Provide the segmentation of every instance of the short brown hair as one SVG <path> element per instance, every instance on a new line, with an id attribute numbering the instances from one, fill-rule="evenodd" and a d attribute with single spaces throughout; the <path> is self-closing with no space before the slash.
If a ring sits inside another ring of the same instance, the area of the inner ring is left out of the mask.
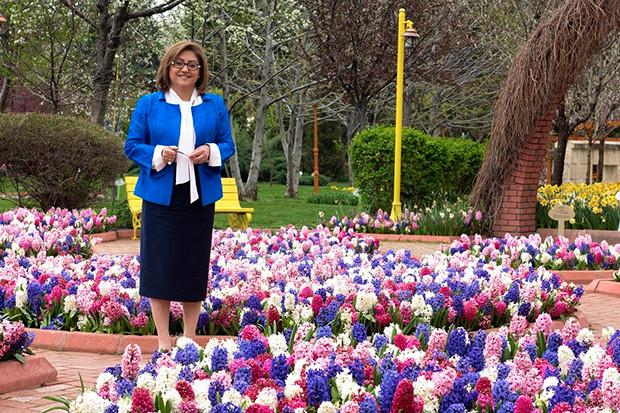
<path id="1" fill-rule="evenodd" d="M 208 81 L 208 72 L 206 55 L 202 46 L 195 42 L 184 40 L 173 44 L 165 52 L 160 63 L 157 73 L 156 85 L 159 90 L 166 91 L 170 88 L 169 68 L 173 60 L 174 60 L 183 52 L 187 50 L 194 52 L 198 58 L 200 66 L 198 79 L 195 87 L 200 95 L 205 94 Z"/>

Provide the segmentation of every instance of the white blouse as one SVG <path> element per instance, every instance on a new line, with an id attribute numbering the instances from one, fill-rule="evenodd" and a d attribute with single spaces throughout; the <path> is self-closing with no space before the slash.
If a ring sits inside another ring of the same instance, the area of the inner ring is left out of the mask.
<path id="1" fill-rule="evenodd" d="M 171 87 L 165 94 L 165 99 L 168 104 L 180 105 L 181 117 L 181 122 L 178 146 L 180 152 L 189 155 L 195 150 L 195 131 L 193 125 L 193 119 L 191 107 L 199 105 L 203 103 L 202 97 L 195 88 L 189 101 L 183 101 Z M 185 155 L 177 152 L 176 159 L 176 177 L 175 184 L 182 184 L 190 181 L 190 202 L 195 202 L 198 198 L 198 193 L 195 172 L 192 161 Z M 210 150 L 208 165 L 213 167 L 217 167 L 221 166 L 221 155 L 217 144 L 213 143 L 208 143 Z M 152 168 L 159 171 L 165 167 L 166 163 L 163 159 L 161 153 L 166 146 L 160 145 L 156 145 L 153 157 Z"/>

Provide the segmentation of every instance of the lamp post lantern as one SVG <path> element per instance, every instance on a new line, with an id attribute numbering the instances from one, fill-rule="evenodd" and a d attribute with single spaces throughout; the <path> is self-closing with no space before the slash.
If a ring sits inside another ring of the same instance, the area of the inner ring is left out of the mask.
<path id="1" fill-rule="evenodd" d="M 419 37 L 418 32 L 413 28 L 413 24 L 410 20 L 405 20 L 405 10 L 400 8 L 398 20 L 398 38 L 397 61 L 397 75 L 396 108 L 395 131 L 395 151 L 394 174 L 394 191 L 392 207 L 390 217 L 392 221 L 399 221 L 402 215 L 402 206 L 400 198 L 401 174 L 402 125 L 403 94 L 404 72 L 404 62 L 405 48 L 411 48 L 415 47 L 415 42 Z"/>

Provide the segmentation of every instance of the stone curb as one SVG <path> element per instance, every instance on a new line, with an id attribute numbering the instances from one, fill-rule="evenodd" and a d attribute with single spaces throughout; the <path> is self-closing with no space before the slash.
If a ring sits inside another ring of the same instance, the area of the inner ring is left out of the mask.
<path id="1" fill-rule="evenodd" d="M 87 234 L 87 237 L 92 238 L 99 238 L 101 242 L 113 242 L 119 239 L 127 239 L 133 237 L 133 229 L 119 229 L 117 230 L 113 230 L 101 233 L 91 234 Z M 140 238 L 140 228 L 137 232 L 137 237 Z"/>
<path id="2" fill-rule="evenodd" d="M 158 343 L 157 336 L 144 336 L 100 333 L 80 332 L 73 332 L 53 330 L 47 330 L 32 328 L 27 328 L 26 331 L 35 333 L 35 339 L 32 345 L 33 347 L 58 351 L 71 351 L 104 354 L 122 354 L 127 345 L 131 344 L 135 344 L 139 345 L 144 353 L 151 353 L 158 348 Z M 232 339 L 236 340 L 237 336 L 196 336 L 194 340 L 202 347 L 206 346 L 208 342 L 213 339 Z M 176 341 L 175 336 L 172 341 Z"/>
<path id="3" fill-rule="evenodd" d="M 585 293 L 595 293 L 616 296 L 620 297 L 620 282 L 618 282 L 613 279 L 594 279 L 589 285 L 585 287 Z"/>
<path id="4" fill-rule="evenodd" d="M 54 382 L 57 377 L 57 371 L 49 362 L 46 358 L 40 356 L 26 355 L 25 360 L 26 364 L 23 364 L 16 360 L 9 360 L 0 362 L 0 393 L 7 393 L 33 387 L 39 386 L 45 383 Z"/>
<path id="5" fill-rule="evenodd" d="M 132 344 L 138 344 L 142 350 L 143 354 L 151 353 L 158 348 L 157 336 L 146 336 L 80 332 L 73 332 L 28 328 L 25 330 L 35 333 L 35 339 L 32 345 L 33 347 L 46 349 L 57 351 L 72 351 L 105 354 L 122 354 L 127 345 Z M 209 336 L 199 335 L 194 339 L 200 346 L 205 347 L 210 340 L 215 339 L 231 339 L 236 340 L 238 336 Z M 589 328 L 589 323 L 585 316 L 581 311 L 577 310 L 574 314 L 582 328 Z M 565 323 L 561 320 L 553 320 L 553 328 L 561 329 Z M 486 331 L 499 330 L 497 329 L 490 329 Z M 176 341 L 175 337 L 172 341 Z"/>
<path id="6" fill-rule="evenodd" d="M 444 243 L 451 243 L 452 241 L 460 239 L 460 237 L 443 236 L 427 235 L 416 235 L 394 234 L 370 233 L 356 233 L 357 236 L 364 237 L 372 237 L 379 240 L 389 241 L 412 242 Z"/>
<path id="7" fill-rule="evenodd" d="M 593 280 L 607 279 L 611 278 L 614 270 L 551 270 L 552 272 L 556 272 L 563 280 L 569 283 L 582 284 L 590 284 Z"/>

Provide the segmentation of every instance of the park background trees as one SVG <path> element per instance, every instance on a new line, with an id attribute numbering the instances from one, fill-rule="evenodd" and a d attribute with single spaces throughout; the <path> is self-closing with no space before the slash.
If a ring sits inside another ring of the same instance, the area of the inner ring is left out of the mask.
<path id="1" fill-rule="evenodd" d="M 318 105 L 320 128 L 320 173 L 353 183 L 347 150 L 353 136 L 367 127 L 394 123 L 395 90 L 396 14 L 404 6 L 421 36 L 418 46 L 408 53 L 406 61 L 404 123 L 433 136 L 451 136 L 485 142 L 488 138 L 496 97 L 513 58 L 546 9 L 562 2 L 555 0 L 446 1 L 359 0 L 353 1 L 315 0 L 98 0 L 1 0 L 0 11 L 9 21 L 9 32 L 3 40 L 0 72 L 4 110 L 14 112 L 47 112 L 87 117 L 122 136 L 126 132 L 134 103 L 140 95 L 154 91 L 154 76 L 162 53 L 171 42 L 187 37 L 202 44 L 209 54 L 210 90 L 223 96 L 229 108 L 236 142 L 240 150 L 226 167 L 226 173 L 236 178 L 242 199 L 251 200 L 258 198 L 257 181 L 268 180 L 286 184 L 285 197 L 298 197 L 299 173 L 310 173 L 312 105 Z M 602 49 L 585 74 L 567 92 L 556 121 L 556 130 L 561 139 L 587 120 L 613 119 L 618 107 L 618 42 L 616 37 Z M 601 127 L 592 131 L 592 142 L 603 141 L 609 130 Z M 562 150 L 561 144 L 554 157 L 561 160 Z M 561 178 L 559 161 L 553 174 Z M 595 99 L 595 110 L 585 118 Z"/>

